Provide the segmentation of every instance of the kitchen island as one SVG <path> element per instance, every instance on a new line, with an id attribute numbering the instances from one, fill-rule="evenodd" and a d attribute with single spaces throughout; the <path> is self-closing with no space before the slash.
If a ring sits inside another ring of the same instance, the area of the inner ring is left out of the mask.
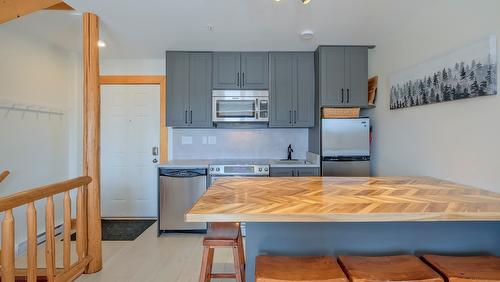
<path id="1" fill-rule="evenodd" d="M 255 256 L 262 254 L 301 255 L 363 255 L 439 253 L 444 254 L 500 254 L 500 194 L 429 177 L 386 177 L 354 178 L 302 177 L 298 178 L 254 178 L 220 179 L 202 196 L 186 215 L 186 220 L 194 222 L 247 222 L 246 233 L 247 281 L 254 281 Z"/>

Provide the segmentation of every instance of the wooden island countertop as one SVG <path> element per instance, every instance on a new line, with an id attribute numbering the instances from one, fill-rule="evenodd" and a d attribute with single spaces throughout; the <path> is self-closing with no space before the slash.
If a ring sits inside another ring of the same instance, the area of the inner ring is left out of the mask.
<path id="1" fill-rule="evenodd" d="M 329 177 L 278 177 L 262 178 L 255 177 L 251 178 L 229 178 L 217 180 L 187 213 L 185 217 L 187 222 L 356 222 L 443 221 L 500 221 L 500 194 L 429 177 L 351 177 L 347 178 Z"/>

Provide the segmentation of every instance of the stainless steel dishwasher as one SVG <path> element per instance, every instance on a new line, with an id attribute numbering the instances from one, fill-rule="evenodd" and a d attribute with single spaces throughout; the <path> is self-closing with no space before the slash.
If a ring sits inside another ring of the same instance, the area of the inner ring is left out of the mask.
<path id="1" fill-rule="evenodd" d="M 206 232 L 206 223 L 189 223 L 184 221 L 184 216 L 187 210 L 192 207 L 195 202 L 200 198 L 207 188 L 207 173 L 206 169 L 160 169 L 160 184 L 159 199 L 160 203 L 159 212 L 160 232 Z"/>

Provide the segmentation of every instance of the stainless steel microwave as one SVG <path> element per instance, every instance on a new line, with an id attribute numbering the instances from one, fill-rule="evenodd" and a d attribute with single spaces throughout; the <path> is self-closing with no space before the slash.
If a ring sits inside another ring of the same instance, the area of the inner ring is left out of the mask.
<path id="1" fill-rule="evenodd" d="M 269 93 L 267 90 L 263 91 L 249 90 L 213 90 L 212 95 L 212 122 L 269 122 Z"/>

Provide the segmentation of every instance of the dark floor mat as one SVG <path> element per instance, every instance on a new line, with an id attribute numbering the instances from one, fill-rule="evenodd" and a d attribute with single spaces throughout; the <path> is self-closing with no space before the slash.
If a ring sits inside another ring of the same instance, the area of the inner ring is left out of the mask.
<path id="1" fill-rule="evenodd" d="M 134 241 L 138 237 L 148 228 L 157 221 L 153 219 L 151 220 L 107 220 L 103 219 L 101 222 L 102 226 L 102 241 Z M 72 234 L 71 239 L 72 241 L 76 240 L 76 234 Z"/>

